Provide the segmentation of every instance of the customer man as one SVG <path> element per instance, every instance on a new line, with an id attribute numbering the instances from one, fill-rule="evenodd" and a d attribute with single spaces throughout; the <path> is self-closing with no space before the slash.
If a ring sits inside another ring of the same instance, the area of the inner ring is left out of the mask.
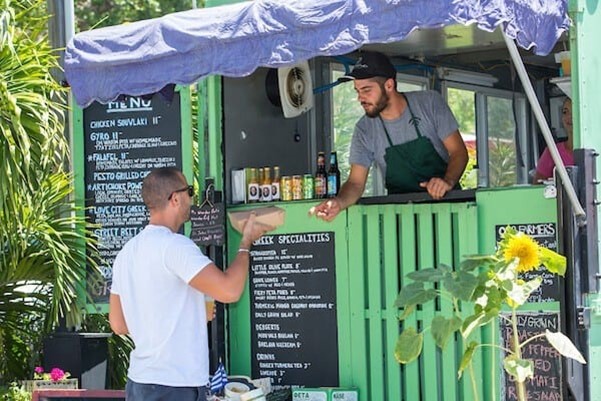
<path id="1" fill-rule="evenodd" d="M 371 164 L 375 162 L 383 173 L 388 194 L 413 192 L 425 190 L 435 199 L 442 199 L 450 189 L 459 188 L 458 183 L 468 161 L 467 150 L 458 129 L 458 125 L 451 111 L 441 96 L 434 91 L 399 93 L 396 88 L 396 70 L 388 58 L 383 54 L 375 52 L 363 52 L 350 73 L 342 80 L 353 80 L 358 99 L 366 114 L 357 122 L 351 143 L 350 156 L 351 169 L 348 180 L 343 184 L 337 196 L 317 206 L 309 212 L 327 221 L 333 220 L 340 211 L 356 203 L 363 193 Z"/>
<path id="2" fill-rule="evenodd" d="M 205 311 L 205 294 L 224 303 L 236 302 L 243 291 L 249 268 L 249 248 L 270 228 L 255 222 L 253 215 L 245 225 L 237 256 L 226 271 L 222 271 L 188 238 L 177 232 L 189 218 L 194 192 L 181 172 L 173 168 L 161 168 L 151 172 L 143 181 L 142 198 L 150 213 L 150 223 L 125 245 L 115 259 L 109 309 L 109 319 L 112 330 L 117 334 L 130 334 L 136 346 L 130 357 L 126 395 L 127 401 L 205 401 L 205 386 L 209 379 L 208 342 Z"/>

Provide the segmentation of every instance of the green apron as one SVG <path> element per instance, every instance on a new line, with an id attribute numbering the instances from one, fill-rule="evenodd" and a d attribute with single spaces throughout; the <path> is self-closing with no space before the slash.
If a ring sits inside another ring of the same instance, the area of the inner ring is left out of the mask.
<path id="1" fill-rule="evenodd" d="M 412 111 L 407 97 L 403 94 L 407 103 L 407 107 L 411 116 L 411 122 L 414 126 L 417 134 L 417 138 L 408 142 L 394 146 L 385 125 L 380 116 L 380 119 L 390 147 L 385 150 L 386 173 L 385 184 L 389 194 L 394 194 L 425 191 L 425 188 L 420 187 L 420 183 L 429 181 L 433 177 L 443 178 L 447 169 L 447 163 L 443 160 L 434 147 L 429 138 L 422 135 L 419 128 L 419 118 L 416 118 Z"/>

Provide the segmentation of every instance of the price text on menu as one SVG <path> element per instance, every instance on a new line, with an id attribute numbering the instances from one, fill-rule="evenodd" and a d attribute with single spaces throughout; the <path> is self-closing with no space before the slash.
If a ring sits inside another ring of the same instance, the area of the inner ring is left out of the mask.
<path id="1" fill-rule="evenodd" d="M 275 388 L 290 386 L 339 386 L 338 368 L 334 232 L 318 232 L 274 235 L 264 236 L 252 247 L 250 281 L 251 303 L 251 331 L 252 377 L 270 377 Z"/>
<path id="2" fill-rule="evenodd" d="M 107 302 L 112 278 L 112 265 L 116 255 L 127 241 L 141 231 L 148 221 L 147 211 L 141 197 L 141 185 L 144 178 L 151 170 L 161 167 L 182 167 L 180 99 L 179 94 L 175 93 L 173 100 L 169 103 L 160 95 L 156 94 L 151 98 L 129 97 L 124 100 L 110 102 L 106 104 L 94 103 L 84 110 L 84 140 L 86 214 L 91 221 L 99 225 L 92 233 L 98 238 L 103 280 L 99 283 L 88 283 L 95 302 L 102 303 Z"/>

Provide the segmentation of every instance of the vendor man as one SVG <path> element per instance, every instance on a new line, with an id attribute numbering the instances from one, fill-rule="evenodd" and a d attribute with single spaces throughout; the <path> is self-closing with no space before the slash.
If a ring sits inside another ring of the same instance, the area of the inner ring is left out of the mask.
<path id="1" fill-rule="evenodd" d="M 356 124 L 350 148 L 350 172 L 348 180 L 343 184 L 337 196 L 322 203 L 309 212 L 327 221 L 333 220 L 339 212 L 356 203 L 363 193 L 371 164 L 376 162 L 385 177 L 385 183 L 389 194 L 426 191 L 436 200 L 443 198 L 450 189 L 459 188 L 458 182 L 468 161 L 467 150 L 458 129 L 458 124 L 447 104 L 437 91 L 426 91 L 401 93 L 396 90 L 396 70 L 386 55 L 376 52 L 363 52 L 350 73 L 340 79 L 353 80 L 358 99 L 366 114 Z"/>

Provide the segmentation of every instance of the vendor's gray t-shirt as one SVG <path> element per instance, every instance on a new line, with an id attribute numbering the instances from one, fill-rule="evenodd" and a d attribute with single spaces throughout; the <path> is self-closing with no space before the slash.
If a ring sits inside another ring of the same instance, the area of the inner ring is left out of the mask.
<path id="1" fill-rule="evenodd" d="M 374 161 L 381 170 L 382 176 L 386 177 L 386 164 L 384 160 L 385 150 L 390 146 L 382 125 L 384 123 L 394 146 L 416 139 L 417 135 L 414 125 L 410 123 L 411 116 L 407 108 L 397 120 L 383 120 L 378 117 L 374 118 L 363 116 L 356 124 L 351 143 L 349 160 L 350 164 L 358 164 L 369 168 Z M 450 109 L 440 94 L 435 91 L 420 91 L 418 92 L 406 92 L 405 95 L 415 116 L 419 121 L 420 134 L 429 138 L 436 150 L 444 160 L 448 162 L 449 155 L 442 141 L 458 129 L 458 124 Z"/>

